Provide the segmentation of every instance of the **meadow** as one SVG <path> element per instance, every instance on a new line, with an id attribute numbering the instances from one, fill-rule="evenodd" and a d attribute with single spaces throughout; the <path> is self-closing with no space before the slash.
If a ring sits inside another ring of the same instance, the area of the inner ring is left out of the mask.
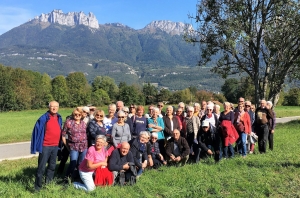
<path id="1" fill-rule="evenodd" d="M 31 141 L 31 134 L 35 123 L 40 116 L 46 112 L 46 108 L 45 110 L 33 110 L 13 112 L 1 112 L 0 115 L 1 124 L 0 127 L 0 143 L 7 143 L 27 141 Z M 300 107 L 282 106 L 278 106 L 275 110 L 277 117 L 281 117 L 300 116 Z M 64 122 L 66 116 L 70 115 L 73 109 L 69 108 L 60 108 L 59 112 L 62 116 Z M 107 107 L 102 108 L 107 114 Z"/>
<path id="2" fill-rule="evenodd" d="M 37 165 L 37 158 L 23 159 L 11 161 L 2 161 L 0 164 L 0 197 L 91 197 L 108 197 L 112 198 L 117 197 L 300 197 L 299 185 L 300 181 L 300 152 L 299 143 L 300 135 L 299 130 L 300 119 L 286 124 L 278 124 L 274 137 L 274 151 L 269 151 L 265 154 L 256 154 L 248 155 L 245 159 L 238 156 L 232 159 L 223 160 L 216 164 L 211 158 L 202 161 L 198 164 L 189 164 L 183 167 L 163 167 L 158 170 L 150 170 L 145 172 L 138 180 L 136 186 L 127 186 L 99 187 L 94 191 L 90 193 L 74 189 L 72 185 L 65 187 L 59 184 L 59 178 L 55 178 L 54 182 L 43 187 L 41 191 L 37 193 L 33 193 L 34 181 L 34 176 Z"/>

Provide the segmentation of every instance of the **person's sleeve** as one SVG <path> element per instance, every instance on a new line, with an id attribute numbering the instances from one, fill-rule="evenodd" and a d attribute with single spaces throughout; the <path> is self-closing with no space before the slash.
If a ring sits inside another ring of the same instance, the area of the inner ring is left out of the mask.
<path id="1" fill-rule="evenodd" d="M 91 140 L 95 140 L 96 136 L 96 128 L 93 122 L 89 122 L 88 126 L 88 130 L 87 130 L 89 134 L 89 139 Z"/>
<path id="2" fill-rule="evenodd" d="M 139 155 L 139 153 L 134 146 L 131 146 L 130 148 L 131 154 L 132 152 L 134 162 L 137 167 L 142 168 L 142 163 L 141 165 L 140 160 L 137 155 Z"/>
<path id="3" fill-rule="evenodd" d="M 67 125 L 68 127 L 69 120 L 67 120 L 64 124 L 62 131 L 62 137 L 65 137 L 68 129 Z"/>
<path id="4" fill-rule="evenodd" d="M 276 114 L 273 110 L 273 123 L 272 121 L 273 125 L 271 128 L 271 130 L 275 130 L 276 122 Z"/>
<path id="5" fill-rule="evenodd" d="M 182 138 L 182 142 L 184 149 L 183 154 L 182 152 L 181 158 L 183 158 L 187 156 L 188 154 L 189 156 L 190 150 L 189 146 L 185 138 Z"/>
<path id="6" fill-rule="evenodd" d="M 128 142 L 127 140 L 128 143 L 131 139 L 131 134 L 130 127 L 127 123 L 127 129 L 128 133 L 127 138 Z"/>
<path id="7" fill-rule="evenodd" d="M 171 136 L 172 134 L 170 128 L 169 130 L 169 126 L 168 128 L 166 123 L 168 118 L 166 117 L 163 118 L 164 124 L 165 128 L 164 126 L 164 132 L 167 134 L 169 135 L 167 136 Z"/>
<path id="8" fill-rule="evenodd" d="M 134 160 L 133 155 L 131 151 L 129 151 L 127 155 L 127 159 L 129 163 L 130 162 L 134 163 Z"/>
<path id="9" fill-rule="evenodd" d="M 172 153 L 171 148 L 171 142 L 168 141 L 166 145 L 165 151 L 166 149 L 166 154 L 169 156 L 171 156 Z"/>
<path id="10" fill-rule="evenodd" d="M 152 124 L 151 118 L 150 120 L 148 117 L 147 122 L 147 131 L 148 131 L 152 132 L 153 128 L 149 128 L 148 125 L 148 124 Z"/>
<path id="11" fill-rule="evenodd" d="M 94 151 L 92 147 L 90 147 L 87 152 L 85 158 L 86 159 L 90 161 L 94 162 L 94 152 L 92 151 Z"/>
<path id="12" fill-rule="evenodd" d="M 115 140 L 116 131 L 116 127 L 118 127 L 114 124 L 112 127 L 112 136 L 111 134 L 113 142 L 113 143 L 115 147 L 117 147 L 116 138 Z"/>
<path id="13" fill-rule="evenodd" d="M 267 114 L 269 117 L 269 118 L 273 119 L 274 116 L 272 110 L 271 109 L 267 109 Z"/>
<path id="14" fill-rule="evenodd" d="M 108 169 L 111 171 L 119 171 L 123 169 L 123 165 L 119 164 L 118 163 L 118 159 L 117 161 L 118 157 L 117 156 L 119 151 L 117 149 L 113 151 L 110 157 L 110 159 L 108 165 Z"/>
<path id="15" fill-rule="evenodd" d="M 182 129 L 182 123 L 178 115 L 177 117 L 176 115 L 179 125 L 180 130 L 179 128 L 180 132 Z"/>
<path id="16" fill-rule="evenodd" d="M 162 129 L 161 131 L 164 131 L 165 126 L 164 123 L 163 119 L 161 117 L 159 120 L 160 124 L 158 125 L 163 128 Z"/>
<path id="17" fill-rule="evenodd" d="M 193 125 L 194 135 L 194 139 L 198 138 L 197 137 L 198 132 L 200 124 L 200 120 L 199 117 L 195 116 L 193 116 L 192 120 L 193 118 Z"/>
<path id="18" fill-rule="evenodd" d="M 230 114 L 230 119 L 232 124 L 234 124 L 235 115 L 232 111 Z"/>

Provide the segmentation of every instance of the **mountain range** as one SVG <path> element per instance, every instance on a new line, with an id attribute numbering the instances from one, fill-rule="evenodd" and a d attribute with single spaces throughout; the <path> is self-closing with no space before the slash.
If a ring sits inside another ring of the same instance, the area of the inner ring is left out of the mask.
<path id="1" fill-rule="evenodd" d="M 117 83 L 124 81 L 130 84 L 134 83 L 151 82 L 155 82 L 161 87 L 166 87 L 173 90 L 183 89 L 191 85 L 202 89 L 219 90 L 220 85 L 223 81 L 217 76 L 209 72 L 209 68 L 205 68 L 196 67 L 200 52 L 200 48 L 196 47 L 191 44 L 184 41 L 183 36 L 184 32 L 192 28 L 191 25 L 180 22 L 174 22 L 163 20 L 157 21 L 153 21 L 141 29 L 137 30 L 129 27 L 120 23 L 115 23 L 99 24 L 96 16 L 92 13 L 86 15 L 82 12 L 70 12 L 65 14 L 60 10 L 54 10 L 47 14 L 42 14 L 17 27 L 16 27 L 0 36 L 0 63 L 7 66 L 18 67 L 44 73 L 48 73 L 51 77 L 58 75 L 67 75 L 71 72 L 78 71 L 84 72 L 90 82 L 95 77 L 99 75 L 106 75 L 114 78 Z"/>

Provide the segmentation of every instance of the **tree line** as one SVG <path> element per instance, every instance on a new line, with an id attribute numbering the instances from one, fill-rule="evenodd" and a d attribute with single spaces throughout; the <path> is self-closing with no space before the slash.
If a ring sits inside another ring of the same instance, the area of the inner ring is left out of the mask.
<path id="1" fill-rule="evenodd" d="M 149 83 L 129 85 L 122 81 L 118 86 L 113 79 L 107 76 L 98 76 L 94 78 L 92 82 L 88 82 L 86 76 L 81 72 L 70 73 L 66 77 L 61 75 L 52 78 L 46 73 L 42 74 L 38 72 L 17 68 L 7 67 L 0 64 L 0 111 L 16 111 L 32 109 L 38 109 L 47 107 L 49 101 L 54 100 L 58 101 L 61 107 L 73 107 L 90 104 L 97 106 L 101 106 L 109 104 L 118 100 L 122 100 L 126 105 L 133 104 L 140 104 L 142 105 L 153 104 L 159 101 L 165 101 L 172 104 L 176 104 L 180 102 L 188 103 L 197 102 L 204 100 L 217 100 L 223 103 L 226 99 L 222 94 L 218 94 L 203 90 L 199 91 L 195 87 L 191 86 L 185 89 L 176 91 L 171 91 L 167 89 L 158 90 L 156 87 Z"/>

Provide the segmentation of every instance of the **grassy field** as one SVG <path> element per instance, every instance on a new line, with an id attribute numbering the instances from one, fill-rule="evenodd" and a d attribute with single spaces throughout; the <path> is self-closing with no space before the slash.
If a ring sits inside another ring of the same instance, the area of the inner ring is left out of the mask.
<path id="1" fill-rule="evenodd" d="M 42 114 L 46 112 L 46 110 L 27 110 L 29 111 L 11 112 L 4 112 L 0 113 L 0 118 L 1 122 L 0 129 L 0 143 L 10 143 L 15 142 L 30 141 L 31 137 L 32 130 L 36 121 Z M 275 111 L 278 117 L 300 116 L 300 107 L 293 107 L 282 106 L 278 107 L 277 106 Z M 62 116 L 64 121 L 66 116 L 70 115 L 73 109 L 60 109 L 59 112 Z M 103 108 L 107 114 L 107 106 Z"/>
<path id="2" fill-rule="evenodd" d="M 149 170 L 144 173 L 135 186 L 131 186 L 119 187 L 119 186 L 99 188 L 88 194 L 83 191 L 77 190 L 70 186 L 65 189 L 57 183 L 57 177 L 52 184 L 46 186 L 38 193 L 33 193 L 34 179 L 37 163 L 37 158 L 26 159 L 11 161 L 4 161 L 0 163 L 0 197 L 7 197 L 108 197 L 112 198 L 117 197 L 300 197 L 299 185 L 300 181 L 300 149 L 299 144 L 300 134 L 298 131 L 300 120 L 284 124 L 278 124 L 275 136 L 275 144 L 274 151 L 269 151 L 265 154 L 255 154 L 249 155 L 244 159 L 238 156 L 233 159 L 224 160 L 219 163 L 215 164 L 212 159 L 200 162 L 200 164 L 189 164 L 184 167 L 164 167 L 159 170 Z"/>

